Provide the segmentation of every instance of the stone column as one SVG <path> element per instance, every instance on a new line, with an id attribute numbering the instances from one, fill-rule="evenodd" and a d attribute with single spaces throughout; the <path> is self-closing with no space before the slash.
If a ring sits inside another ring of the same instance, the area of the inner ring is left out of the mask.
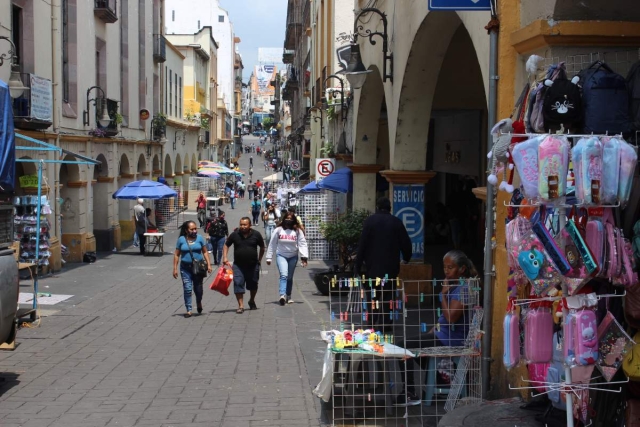
<path id="1" fill-rule="evenodd" d="M 384 169 L 384 165 L 372 164 L 352 164 L 348 166 L 353 173 L 353 209 L 365 209 L 371 212 L 375 212 L 376 196 L 376 173 Z"/>

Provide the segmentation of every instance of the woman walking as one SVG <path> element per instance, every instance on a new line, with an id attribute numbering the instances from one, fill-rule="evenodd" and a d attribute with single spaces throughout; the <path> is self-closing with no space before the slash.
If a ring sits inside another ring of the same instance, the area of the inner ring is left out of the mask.
<path id="1" fill-rule="evenodd" d="M 262 204 L 259 200 L 257 196 L 256 195 L 251 203 L 250 210 L 253 220 L 253 225 L 258 225 Z"/>
<path id="2" fill-rule="evenodd" d="M 202 313 L 203 277 L 195 276 L 192 272 L 192 265 L 194 261 L 206 260 L 208 273 L 212 273 L 212 268 L 207 251 L 207 247 L 205 239 L 198 234 L 198 228 L 194 221 L 187 221 L 183 223 L 180 232 L 180 236 L 177 241 L 174 256 L 173 278 L 177 279 L 179 270 L 182 279 L 186 312 L 184 317 L 188 318 L 192 316 L 192 292 L 195 292 L 197 308 L 198 314 Z"/>
<path id="3" fill-rule="evenodd" d="M 271 240 L 268 247 L 266 258 L 266 264 L 270 266 L 273 255 L 276 254 L 276 261 L 279 272 L 279 291 L 280 295 L 279 302 L 282 307 L 286 303 L 292 304 L 294 302 L 291 297 L 293 282 L 293 277 L 299 254 L 302 266 L 306 268 L 308 256 L 308 251 L 307 242 L 303 233 L 298 228 L 297 221 L 294 214 L 287 212 L 279 226 L 273 231 Z"/>
<path id="4" fill-rule="evenodd" d="M 263 220 L 265 223 L 265 239 L 268 246 L 272 233 L 276 227 L 276 223 L 280 220 L 280 213 L 275 207 L 274 203 L 268 200 L 265 202 L 266 210 L 263 215 Z"/>

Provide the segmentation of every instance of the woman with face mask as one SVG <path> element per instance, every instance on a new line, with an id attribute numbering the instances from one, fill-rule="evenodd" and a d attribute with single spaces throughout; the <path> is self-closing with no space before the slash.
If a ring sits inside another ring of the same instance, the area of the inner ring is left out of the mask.
<path id="1" fill-rule="evenodd" d="M 186 312 L 184 318 L 192 317 L 192 292 L 195 292 L 196 296 L 197 310 L 199 314 L 203 311 L 202 303 L 203 289 L 203 278 L 193 275 L 192 270 L 192 264 L 194 260 L 197 261 L 206 260 L 208 273 L 212 273 L 212 268 L 208 254 L 206 242 L 204 238 L 198 234 L 198 229 L 195 221 L 186 221 L 182 225 L 174 254 L 174 260 L 173 277 L 177 279 L 179 270 L 182 279 Z"/>
<path id="2" fill-rule="evenodd" d="M 275 252 L 277 265 L 279 272 L 279 302 L 282 307 L 286 303 L 292 304 L 294 302 L 291 297 L 293 282 L 293 277 L 299 254 L 301 259 L 302 266 L 306 268 L 308 256 L 308 249 L 307 242 L 304 235 L 298 228 L 298 224 L 294 214 L 288 211 L 279 225 L 272 233 L 267 252 L 266 259 L 266 264 L 270 266 L 272 258 Z"/>

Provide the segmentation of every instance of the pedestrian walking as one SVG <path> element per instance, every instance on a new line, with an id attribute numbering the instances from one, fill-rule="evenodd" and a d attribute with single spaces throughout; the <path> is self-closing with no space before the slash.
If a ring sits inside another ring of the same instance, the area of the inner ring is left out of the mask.
<path id="1" fill-rule="evenodd" d="M 250 292 L 250 298 L 248 304 L 251 310 L 257 309 L 255 298 L 258 288 L 260 265 L 265 252 L 264 240 L 261 234 L 251 228 L 251 219 L 247 217 L 243 217 L 240 221 L 238 230 L 231 233 L 226 242 L 223 249 L 223 263 L 231 267 L 231 263 L 228 260 L 228 251 L 231 246 L 234 246 L 234 262 L 232 266 L 234 283 L 234 291 L 238 304 L 237 314 L 244 314 L 244 295 L 247 290 Z"/>
<path id="2" fill-rule="evenodd" d="M 357 278 L 364 262 L 366 266 L 366 276 L 372 279 L 387 277 L 394 280 L 399 276 L 401 255 L 406 264 L 410 261 L 412 254 L 412 247 L 410 238 L 402 221 L 391 213 L 391 204 L 389 198 L 383 197 L 377 200 L 377 212 L 365 220 L 360 238 L 354 269 L 354 274 Z M 382 304 L 375 304 L 381 308 L 374 311 L 370 317 L 373 326 L 383 330 L 385 316 L 389 311 L 389 302 L 394 295 L 390 292 L 377 292 L 374 300 L 380 301 Z"/>
<path id="3" fill-rule="evenodd" d="M 229 196 L 231 207 L 233 209 L 235 209 L 236 196 L 236 192 L 235 189 L 231 188 L 230 187 Z"/>
<path id="4" fill-rule="evenodd" d="M 137 199 L 138 204 L 134 208 L 135 224 L 136 230 L 136 234 L 138 235 L 140 254 L 145 255 L 146 236 L 144 235 L 147 231 L 146 224 L 146 213 L 145 209 L 143 205 L 145 201 L 141 198 Z"/>
<path id="5" fill-rule="evenodd" d="M 253 165 L 253 156 L 250 156 L 250 166 L 252 169 Z"/>
<path id="6" fill-rule="evenodd" d="M 212 249 L 214 263 L 216 266 L 220 265 L 222 259 L 223 246 L 229 234 L 228 227 L 225 217 L 225 212 L 220 209 L 219 208 L 217 217 L 214 217 L 209 220 L 207 226 L 206 231 L 209 235 L 210 242 Z"/>
<path id="7" fill-rule="evenodd" d="M 184 221 L 180 231 L 180 236 L 177 241 L 174 256 L 173 278 L 177 279 L 179 270 L 183 285 L 184 300 L 186 311 L 184 318 L 192 317 L 192 293 L 196 294 L 196 304 L 198 313 L 201 314 L 203 310 L 202 302 L 203 290 L 203 277 L 193 274 L 193 263 L 204 260 L 206 261 L 208 274 L 212 273 L 212 268 L 207 251 L 207 247 L 205 239 L 198 234 L 198 229 L 194 221 Z"/>
<path id="8" fill-rule="evenodd" d="M 303 233 L 299 230 L 295 216 L 292 212 L 287 212 L 284 217 L 279 226 L 273 231 L 266 255 L 266 263 L 270 266 L 274 253 L 276 257 L 276 262 L 279 272 L 279 302 L 282 307 L 286 303 L 293 304 L 292 294 L 293 278 L 299 255 L 303 267 L 307 267 L 308 253 L 307 242 Z"/>
<path id="9" fill-rule="evenodd" d="M 253 225 L 258 225 L 258 223 L 262 206 L 262 204 L 259 200 L 257 196 L 256 195 L 251 203 L 250 208 L 250 212 L 252 216 L 253 220 Z"/>
<path id="10" fill-rule="evenodd" d="M 206 222 L 206 199 L 203 192 L 200 192 L 198 198 L 196 199 L 197 209 L 197 218 L 199 222 L 199 227 L 202 228 L 205 226 Z"/>
<path id="11" fill-rule="evenodd" d="M 270 165 L 269 161 L 265 159 L 264 166 L 265 171 L 269 171 Z"/>
<path id="12" fill-rule="evenodd" d="M 270 244 L 270 241 L 272 234 L 276 227 L 277 222 L 279 222 L 281 214 L 279 210 L 277 210 L 274 203 L 267 201 L 266 204 L 266 210 L 263 215 L 263 220 L 265 223 L 265 236 L 267 244 Z"/>
<path id="13" fill-rule="evenodd" d="M 253 199 L 255 191 L 255 186 L 252 182 L 251 179 L 247 187 L 248 197 L 251 201 Z"/>

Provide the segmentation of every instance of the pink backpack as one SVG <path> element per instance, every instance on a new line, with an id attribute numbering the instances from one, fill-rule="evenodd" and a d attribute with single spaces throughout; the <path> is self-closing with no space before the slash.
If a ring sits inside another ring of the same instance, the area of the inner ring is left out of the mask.
<path id="1" fill-rule="evenodd" d="M 546 201 L 553 200 L 565 196 L 566 192 L 566 184 L 568 171 L 569 155 L 569 142 L 565 137 L 554 135 L 549 135 L 539 144 L 538 155 L 539 168 L 538 187 L 538 191 L 541 198 Z"/>
<path id="2" fill-rule="evenodd" d="M 552 360 L 553 352 L 553 317 L 550 308 L 546 307 L 531 309 L 526 315 L 524 328 L 525 336 L 525 354 L 526 360 L 530 363 L 547 363 Z"/>

